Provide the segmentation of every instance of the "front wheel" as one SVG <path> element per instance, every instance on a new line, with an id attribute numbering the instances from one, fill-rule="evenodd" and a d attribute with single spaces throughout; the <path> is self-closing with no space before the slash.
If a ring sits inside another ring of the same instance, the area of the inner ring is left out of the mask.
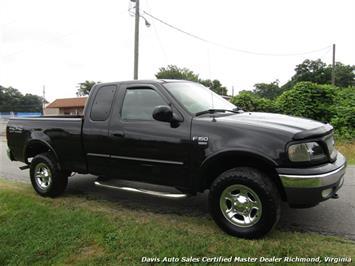
<path id="1" fill-rule="evenodd" d="M 55 157 L 49 152 L 35 156 L 31 162 L 30 169 L 30 176 L 32 185 L 36 192 L 40 195 L 46 197 L 46 196 L 53 197 L 57 196 L 63 193 L 67 187 L 68 181 L 68 174 L 59 170 Z"/>
<path id="2" fill-rule="evenodd" d="M 211 215 L 219 227 L 226 232 L 231 235 L 249 239 L 262 237 L 272 229 L 278 221 L 280 216 L 280 198 L 277 189 L 271 180 L 261 172 L 255 169 L 247 167 L 241 167 L 226 171 L 219 176 L 212 184 L 209 195 L 209 207 Z"/>

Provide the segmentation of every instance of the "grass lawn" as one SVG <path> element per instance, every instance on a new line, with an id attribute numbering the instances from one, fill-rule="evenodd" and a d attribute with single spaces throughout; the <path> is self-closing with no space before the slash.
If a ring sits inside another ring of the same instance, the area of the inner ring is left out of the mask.
<path id="1" fill-rule="evenodd" d="M 353 141 L 337 141 L 336 144 L 337 149 L 347 158 L 348 162 L 348 164 L 355 164 L 355 140 L 351 140 Z"/>
<path id="2" fill-rule="evenodd" d="M 122 206 L 104 201 L 91 200 L 80 197 L 66 196 L 57 199 L 41 198 L 34 193 L 29 185 L 0 180 L 0 265 L 61 265 L 65 264 L 86 265 L 132 265 L 141 264 L 141 257 L 157 257 L 161 259 L 166 256 L 171 257 L 212 257 L 217 256 L 232 257 L 258 257 L 263 256 L 274 257 L 294 256 L 303 257 L 346 256 L 355 258 L 355 246 L 354 242 L 335 237 L 323 236 L 312 233 L 300 233 L 275 231 L 263 239 L 250 241 L 231 237 L 221 232 L 209 218 L 188 217 L 170 214 L 160 214 L 129 209 Z"/>

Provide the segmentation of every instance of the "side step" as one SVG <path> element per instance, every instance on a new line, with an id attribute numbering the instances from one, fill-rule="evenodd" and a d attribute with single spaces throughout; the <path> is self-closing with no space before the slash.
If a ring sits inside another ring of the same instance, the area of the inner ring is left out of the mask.
<path id="1" fill-rule="evenodd" d="M 100 181 L 95 181 L 94 183 L 96 186 L 114 189 L 125 191 L 134 192 L 148 195 L 166 198 L 175 199 L 185 198 L 188 197 L 188 194 L 171 193 L 154 191 L 150 190 L 134 188 L 133 187 L 119 186 L 115 186 L 102 183 L 98 182 Z"/>
<path id="2" fill-rule="evenodd" d="M 18 168 L 21 170 L 25 170 L 30 168 L 30 166 L 29 165 L 25 165 Z"/>

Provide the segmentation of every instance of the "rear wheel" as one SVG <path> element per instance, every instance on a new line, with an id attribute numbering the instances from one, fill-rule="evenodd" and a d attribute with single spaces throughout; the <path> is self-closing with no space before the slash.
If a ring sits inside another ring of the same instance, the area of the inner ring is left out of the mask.
<path id="1" fill-rule="evenodd" d="M 36 155 L 31 162 L 30 169 L 30 176 L 32 185 L 36 192 L 40 195 L 46 197 L 46 196 L 53 197 L 57 196 L 61 194 L 65 191 L 68 181 L 68 174 L 60 171 L 55 158 L 50 152 Z"/>
<path id="2" fill-rule="evenodd" d="M 280 198 L 277 189 L 271 180 L 261 172 L 255 169 L 247 167 L 241 167 L 226 171 L 219 176 L 213 183 L 210 190 L 209 199 L 209 206 L 211 215 L 220 228 L 229 234 L 244 238 L 259 238 L 263 236 L 271 230 L 275 226 L 279 219 L 280 213 Z"/>

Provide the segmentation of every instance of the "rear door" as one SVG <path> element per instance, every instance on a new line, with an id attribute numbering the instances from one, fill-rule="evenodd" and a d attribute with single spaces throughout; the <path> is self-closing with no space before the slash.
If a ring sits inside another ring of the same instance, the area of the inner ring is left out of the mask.
<path id="1" fill-rule="evenodd" d="M 109 174 L 109 153 L 108 151 L 111 144 L 108 131 L 110 114 L 111 114 L 114 99 L 118 89 L 116 84 L 105 84 L 97 86 L 90 97 L 85 114 L 82 137 L 87 159 L 88 167 L 90 173 L 99 175 L 104 174 Z"/>
<path id="2" fill-rule="evenodd" d="M 184 119 L 177 127 L 172 127 L 170 123 L 157 121 L 153 119 L 152 114 L 155 107 L 159 105 L 171 105 L 171 103 L 158 85 L 146 84 L 147 85 L 136 84 L 132 84 L 124 87 L 119 97 L 120 104 L 116 106 L 112 114 L 109 135 L 111 139 L 110 151 L 111 159 L 111 168 L 115 176 L 130 179 L 159 184 L 179 186 L 186 186 L 189 165 L 190 145 L 190 123 L 177 109 L 173 107 L 175 113 L 179 116 Z"/>

